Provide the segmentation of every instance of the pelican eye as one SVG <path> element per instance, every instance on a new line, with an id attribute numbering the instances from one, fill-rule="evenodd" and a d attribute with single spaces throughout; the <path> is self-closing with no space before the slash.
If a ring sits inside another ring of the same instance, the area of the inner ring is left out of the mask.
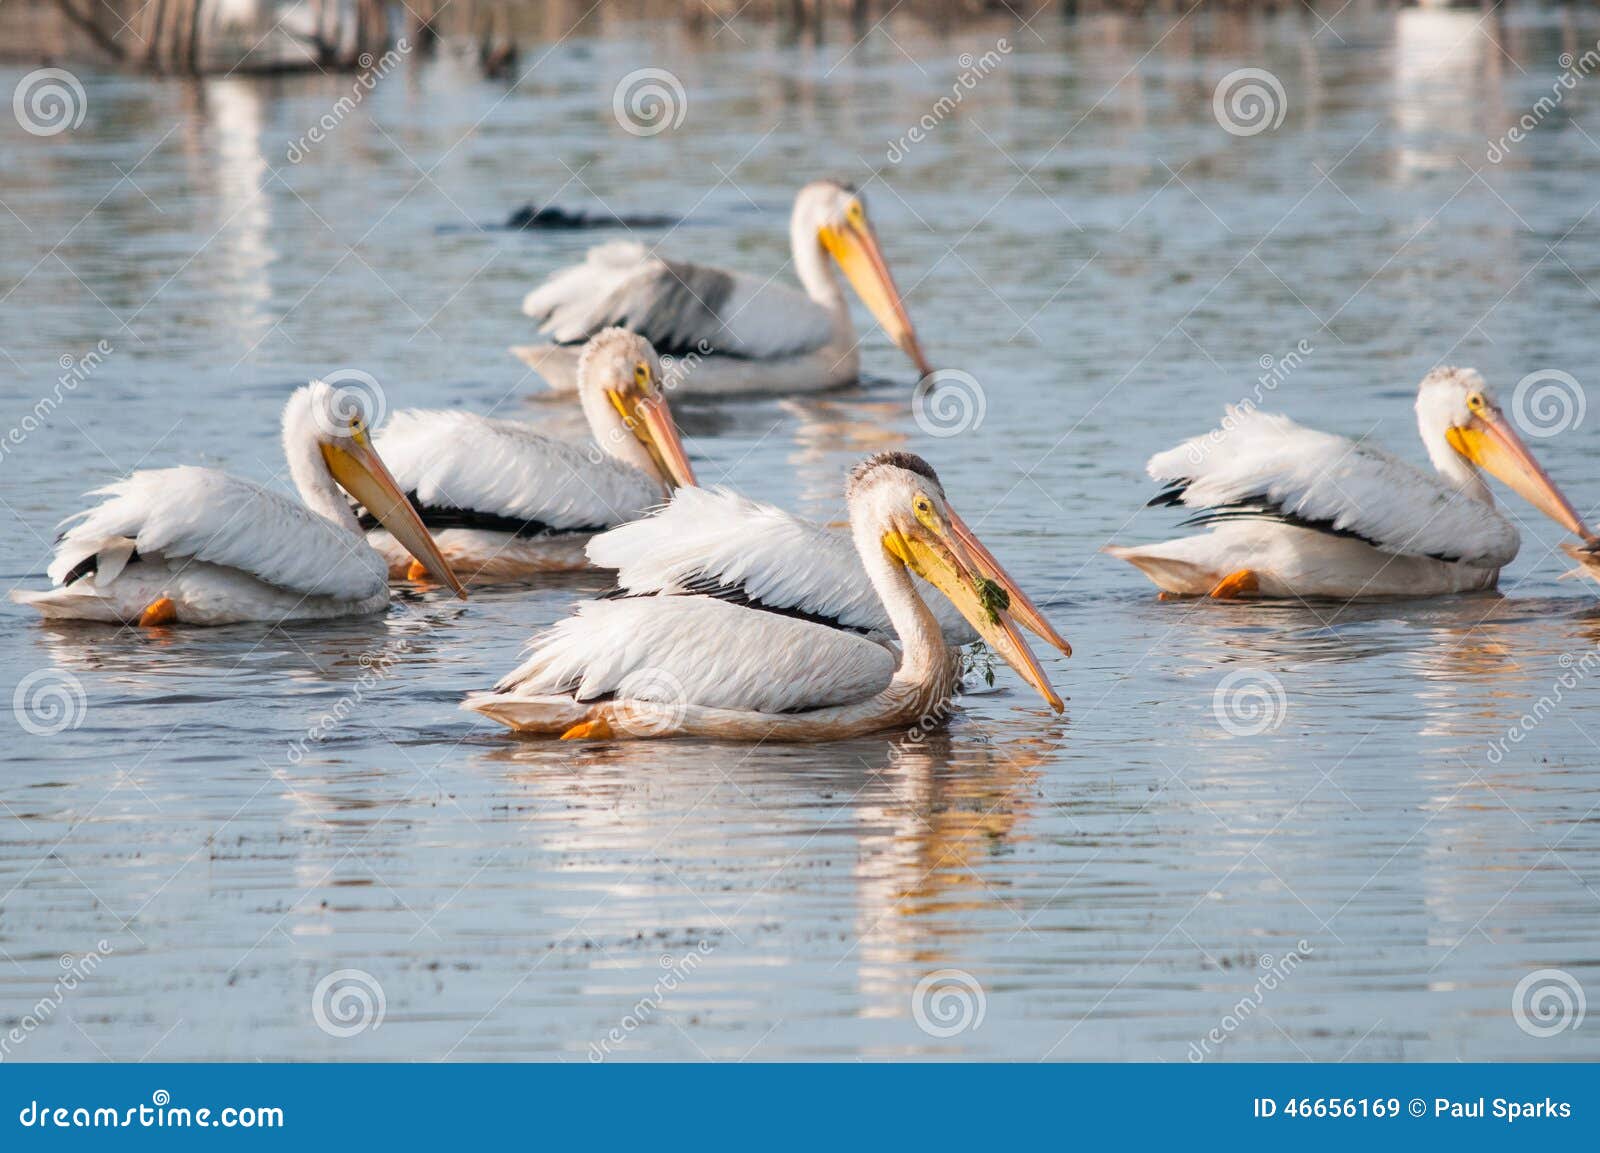
<path id="1" fill-rule="evenodd" d="M 648 389 L 651 376 L 648 365 L 641 361 L 635 363 L 634 370 L 634 382 L 641 389 Z"/>
<path id="2" fill-rule="evenodd" d="M 1473 393 L 1468 396 L 1467 401 L 1469 409 L 1475 413 L 1482 410 L 1486 405 L 1485 397 L 1478 393 Z"/>
<path id="3" fill-rule="evenodd" d="M 852 224 L 858 226 L 865 226 L 864 208 L 859 200 L 852 200 L 846 211 L 847 220 Z"/>

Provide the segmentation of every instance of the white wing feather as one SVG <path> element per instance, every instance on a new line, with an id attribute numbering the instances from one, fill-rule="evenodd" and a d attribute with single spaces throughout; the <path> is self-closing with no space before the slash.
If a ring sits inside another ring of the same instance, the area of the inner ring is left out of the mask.
<path id="1" fill-rule="evenodd" d="M 644 473 L 599 451 L 596 447 L 543 435 L 526 424 L 456 411 L 405 410 L 394 414 L 375 438 L 377 450 L 404 491 L 415 493 L 420 504 L 497 514 L 525 521 L 536 520 L 557 529 L 588 529 L 621 523 L 640 515 L 663 499 L 660 488 Z"/>
<path id="2" fill-rule="evenodd" d="M 627 328 L 644 336 L 662 353 L 721 352 L 761 359 L 798 355 L 823 347 L 834 334 L 828 313 L 804 294 L 780 283 L 687 262 L 663 260 L 636 242 L 618 241 L 590 249 L 584 263 L 559 270 L 525 298 L 522 311 L 540 321 L 540 330 L 560 343 L 579 343 L 611 325 Z"/>
<path id="3" fill-rule="evenodd" d="M 655 513 L 596 536 L 588 545 L 588 557 L 597 567 L 617 569 L 617 586 L 633 596 L 694 592 L 701 582 L 740 588 L 748 598 L 775 609 L 794 610 L 837 621 L 845 627 L 886 634 L 893 628 L 847 532 L 822 526 L 770 504 L 750 500 L 724 489 L 682 488 Z M 947 599 L 919 583 L 919 591 L 939 621 L 948 644 L 964 644 L 976 638 L 973 629 Z"/>
<path id="4" fill-rule="evenodd" d="M 880 644 L 824 626 L 698 596 L 588 602 L 531 642 L 528 659 L 496 685 L 496 692 L 535 697 L 569 693 L 582 702 L 615 695 L 621 698 L 773 713 L 827 707 L 866 699 L 890 685 L 897 658 Z"/>
<path id="5" fill-rule="evenodd" d="M 750 358 L 767 359 L 804 355 L 822 348 L 835 336 L 833 322 L 828 313 L 802 292 L 771 279 L 731 273 L 732 286 L 727 300 L 719 310 L 718 319 L 725 346 L 711 340 L 711 348 Z"/>
<path id="6" fill-rule="evenodd" d="M 1185 485 L 1177 500 L 1188 508 L 1222 510 L 1223 519 L 1237 511 L 1263 510 L 1288 515 L 1309 526 L 1357 536 L 1388 553 L 1463 561 L 1473 566 L 1499 568 L 1513 560 L 1519 548 L 1519 535 L 1510 521 L 1442 481 L 1379 449 L 1339 436 L 1306 428 L 1283 416 L 1231 406 L 1222 427 L 1152 457 L 1146 466 L 1151 477 L 1160 482 Z"/>
<path id="7" fill-rule="evenodd" d="M 176 561 L 192 559 L 245 572 L 273 586 L 315 596 L 357 601 L 385 591 L 388 576 L 385 561 L 358 536 L 342 530 L 289 496 L 210 468 L 184 466 L 140 472 L 89 493 L 109 499 L 67 521 L 48 574 L 59 585 L 71 569 L 89 557 L 103 555 L 119 568 L 126 563 L 130 539 L 141 556 Z"/>

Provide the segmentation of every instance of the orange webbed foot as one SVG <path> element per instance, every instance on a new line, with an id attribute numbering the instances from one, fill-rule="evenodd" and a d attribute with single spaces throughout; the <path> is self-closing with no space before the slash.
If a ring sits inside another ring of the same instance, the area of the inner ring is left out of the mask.
<path id="1" fill-rule="evenodd" d="M 1210 592 L 1209 596 L 1216 599 L 1238 599 L 1259 592 L 1259 578 L 1254 570 L 1246 568 L 1238 570 L 1230 574 L 1217 583 Z"/>
<path id="2" fill-rule="evenodd" d="M 614 735 L 610 724 L 603 717 L 592 720 L 581 722 L 569 728 L 560 735 L 560 740 L 601 740 L 610 738 Z"/>
<path id="3" fill-rule="evenodd" d="M 170 598 L 163 596 L 147 606 L 141 614 L 138 623 L 141 627 L 160 627 L 176 623 L 178 619 L 176 605 Z"/>

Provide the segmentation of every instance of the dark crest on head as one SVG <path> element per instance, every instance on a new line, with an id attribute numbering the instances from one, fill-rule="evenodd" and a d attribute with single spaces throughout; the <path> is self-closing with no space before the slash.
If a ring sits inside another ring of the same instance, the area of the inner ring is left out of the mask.
<path id="1" fill-rule="evenodd" d="M 928 480 L 942 492 L 942 485 L 932 466 L 918 455 L 901 451 L 889 451 L 872 454 L 852 468 L 848 476 L 846 487 L 847 498 L 864 484 L 879 468 L 894 468 L 913 473 Z"/>

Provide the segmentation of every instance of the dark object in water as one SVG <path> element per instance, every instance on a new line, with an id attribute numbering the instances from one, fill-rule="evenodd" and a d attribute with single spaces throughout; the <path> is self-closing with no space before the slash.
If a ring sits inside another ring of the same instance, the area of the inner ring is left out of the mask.
<path id="1" fill-rule="evenodd" d="M 536 209 L 530 203 L 514 211 L 503 226 L 511 230 L 547 230 L 551 231 L 617 228 L 658 228 L 680 224 L 680 218 L 666 215 L 645 214 L 619 216 L 609 212 L 593 213 L 582 211 L 571 211 L 551 206 Z"/>
<path id="2" fill-rule="evenodd" d="M 515 43 L 508 41 L 490 41 L 486 40 L 480 48 L 480 65 L 485 78 L 492 80 L 516 80 L 519 58 L 519 54 Z"/>

